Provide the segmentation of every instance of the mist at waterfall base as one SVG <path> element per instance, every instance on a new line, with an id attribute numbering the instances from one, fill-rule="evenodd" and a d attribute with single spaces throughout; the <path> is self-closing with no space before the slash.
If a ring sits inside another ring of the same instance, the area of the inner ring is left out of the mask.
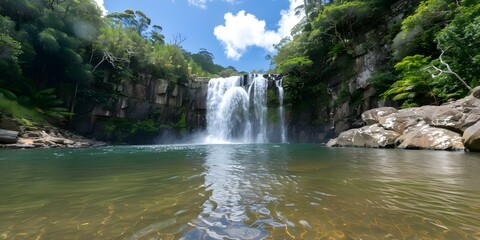
<path id="1" fill-rule="evenodd" d="M 194 132 L 190 132 L 184 135 L 179 140 L 177 135 L 175 143 L 212 144 L 264 143 L 287 143 L 287 132 L 285 124 L 285 116 L 283 106 L 283 98 L 284 92 L 282 84 L 282 78 L 275 75 L 264 75 L 250 74 L 252 75 L 230 77 L 226 78 L 213 78 L 208 82 L 206 123 L 206 129 L 201 131 Z M 163 135 L 163 139 L 171 137 Z"/>
<path id="2" fill-rule="evenodd" d="M 270 80 L 261 75 L 251 75 L 247 77 L 216 78 L 209 80 L 207 102 L 207 135 L 205 139 L 205 143 L 251 143 L 286 142 L 283 109 L 283 89 L 281 83 L 281 79 L 276 79 Z M 269 109 L 267 105 L 267 95 L 269 87 L 269 80 L 276 87 L 279 103 L 278 108 Z M 270 114 L 277 115 L 272 118 Z"/>

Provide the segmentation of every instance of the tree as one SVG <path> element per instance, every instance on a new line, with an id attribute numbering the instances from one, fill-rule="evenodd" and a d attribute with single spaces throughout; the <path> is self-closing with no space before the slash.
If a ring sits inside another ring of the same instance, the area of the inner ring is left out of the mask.
<path id="1" fill-rule="evenodd" d="M 433 103 L 438 104 L 435 92 L 433 90 L 434 83 L 427 70 L 426 69 L 430 62 L 430 57 L 426 57 L 422 55 L 407 56 L 400 62 L 395 65 L 395 70 L 398 72 L 399 78 L 387 91 L 381 94 L 382 97 L 387 98 L 391 98 L 397 101 L 403 101 L 402 108 L 405 108 L 424 104 L 423 100 L 426 99 L 433 100 Z"/>
<path id="2" fill-rule="evenodd" d="M 163 30 L 161 26 L 157 25 L 153 25 L 152 30 L 150 33 L 150 39 L 154 45 L 155 43 L 164 44 L 165 42 L 165 37 L 162 33 L 161 35 L 162 30 Z"/>
<path id="3" fill-rule="evenodd" d="M 149 27 L 151 23 L 151 19 L 146 16 L 142 11 L 136 11 L 128 9 L 121 13 L 112 13 L 107 15 L 107 18 L 112 19 L 114 23 L 118 24 L 116 25 L 121 25 L 126 28 L 131 28 L 135 30 L 139 35 L 144 36 L 145 32 Z"/>

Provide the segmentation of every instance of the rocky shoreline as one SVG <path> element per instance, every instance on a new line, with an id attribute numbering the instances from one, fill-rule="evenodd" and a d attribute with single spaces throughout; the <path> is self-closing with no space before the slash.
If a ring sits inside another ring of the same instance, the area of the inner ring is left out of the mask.
<path id="1" fill-rule="evenodd" d="M 367 125 L 363 127 L 355 129 L 351 129 L 341 133 L 338 137 L 329 141 L 326 146 L 335 147 L 357 147 L 380 148 L 420 149 L 443 150 L 463 150 L 480 152 L 480 87 L 475 87 L 469 96 L 440 106 L 427 106 L 417 107 L 399 110 L 391 107 L 387 107 L 372 109 L 367 111 L 362 114 L 362 119 Z"/>
<path id="2" fill-rule="evenodd" d="M 93 147 L 106 146 L 107 144 L 103 142 L 77 135 L 65 130 L 52 127 L 42 129 L 38 128 L 25 128 L 18 131 L 3 129 L 0 128 L 0 149 L 19 149 L 42 148 L 74 148 Z"/>

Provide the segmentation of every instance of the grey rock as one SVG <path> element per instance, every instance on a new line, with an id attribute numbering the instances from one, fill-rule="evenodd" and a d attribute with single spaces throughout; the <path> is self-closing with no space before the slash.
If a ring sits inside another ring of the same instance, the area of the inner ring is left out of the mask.
<path id="1" fill-rule="evenodd" d="M 19 132 L 18 131 L 14 131 L 2 129 L 0 129 L 0 144 L 9 144 L 16 143 L 18 139 Z"/>
<path id="2" fill-rule="evenodd" d="M 367 126 L 357 129 L 351 129 L 342 133 L 336 139 L 328 141 L 327 146 L 342 146 L 361 147 L 384 148 L 393 147 L 396 139 L 401 135 L 396 132 L 391 130 L 386 130 L 378 124 Z"/>
<path id="3" fill-rule="evenodd" d="M 26 138 L 37 138 L 41 136 L 41 133 L 37 131 L 26 131 L 22 133 L 21 132 L 20 136 Z"/>
<path id="4" fill-rule="evenodd" d="M 363 121 L 368 125 L 379 123 L 379 118 L 387 116 L 393 113 L 397 113 L 398 112 L 395 108 L 391 107 L 383 107 L 381 108 L 377 108 L 369 110 L 365 112 L 361 115 Z"/>
<path id="5" fill-rule="evenodd" d="M 462 132 L 464 124 L 463 119 L 464 121 L 464 114 L 458 110 L 449 106 L 439 106 L 435 107 L 432 107 L 433 114 L 428 118 L 427 118 L 429 125 L 436 127 L 448 129 L 457 132 Z"/>
<path id="6" fill-rule="evenodd" d="M 411 128 L 408 132 L 397 139 L 397 144 L 400 143 L 398 148 L 405 149 L 421 149 L 444 150 L 464 150 L 465 148 L 462 142 L 462 139 L 460 134 L 447 129 L 433 127 L 426 124 L 420 124 L 421 126 L 415 128 Z"/>
<path id="7" fill-rule="evenodd" d="M 331 139 L 327 142 L 326 146 L 331 147 L 335 147 L 339 146 L 337 142 L 337 139 Z"/>
<path id="8" fill-rule="evenodd" d="M 20 149 L 35 148 L 35 146 L 31 144 L 16 143 L 14 144 L 8 144 L 4 145 L 5 148 L 12 149 Z"/>
<path id="9" fill-rule="evenodd" d="M 462 139 L 464 144 L 467 149 L 471 151 L 480 152 L 480 121 L 478 121 L 478 122 L 464 131 Z"/>
<path id="10" fill-rule="evenodd" d="M 480 86 L 475 87 L 474 89 L 472 89 L 470 97 L 471 96 L 475 98 L 480 99 Z"/>
<path id="11" fill-rule="evenodd" d="M 394 113 L 384 117 L 380 117 L 379 122 L 382 126 L 382 127 L 386 129 L 395 131 L 400 134 L 403 134 L 407 128 L 413 124 L 413 123 L 423 121 L 427 119 L 431 116 L 432 112 L 431 106 L 426 106 L 422 107 L 418 107 L 399 110 L 397 113 Z"/>

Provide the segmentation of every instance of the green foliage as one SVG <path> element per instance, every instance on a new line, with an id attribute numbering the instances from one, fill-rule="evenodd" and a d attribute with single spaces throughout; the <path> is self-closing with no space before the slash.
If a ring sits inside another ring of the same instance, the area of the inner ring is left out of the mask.
<path id="1" fill-rule="evenodd" d="M 131 143 L 138 144 L 151 143 L 146 139 L 152 139 L 160 133 L 164 129 L 168 127 L 161 125 L 152 119 L 150 119 L 139 121 L 132 120 L 120 118 L 100 118 L 99 120 L 101 123 L 102 128 L 105 135 L 104 138 L 109 141 L 116 142 L 126 142 Z"/>
<path id="2" fill-rule="evenodd" d="M 467 81 L 470 86 L 474 87 L 480 84 L 480 5 L 472 5 L 458 8 L 455 17 L 452 22 L 437 35 L 437 40 L 439 48 L 445 52 L 444 58 L 454 71 Z M 458 81 L 451 81 L 454 82 L 459 85 Z M 449 78 L 453 78 L 453 76 L 449 76 Z"/>
<path id="3" fill-rule="evenodd" d="M 388 71 L 389 72 L 377 72 L 372 75 L 372 77 L 367 80 L 369 84 L 373 86 L 377 91 L 382 93 L 386 91 L 395 82 L 396 78 L 396 77 L 393 73 Z"/>
<path id="4" fill-rule="evenodd" d="M 409 3 L 412 9 L 406 5 L 398 5 L 399 1 L 375 0 L 352 0 L 348 1 L 305 1 L 302 7 L 307 13 L 306 19 L 297 26 L 293 40 L 284 40 L 276 46 L 278 54 L 272 57 L 272 63 L 276 66 L 276 71 L 287 76 L 284 82 L 288 101 L 296 101 L 297 106 L 307 99 L 329 99 L 329 90 L 325 91 L 321 84 L 339 84 L 331 87 L 337 88 L 338 101 L 348 101 L 352 104 L 363 96 L 360 91 L 351 93 L 347 91 L 348 81 L 358 74 L 354 66 L 357 55 L 364 54 L 359 49 L 370 51 L 380 45 L 392 45 L 391 55 L 385 57 L 385 62 L 376 69 L 371 69 L 374 73 L 367 83 L 376 89 L 379 96 L 399 101 L 404 107 L 427 104 L 437 104 L 464 96 L 468 93 L 459 78 L 463 78 L 471 88 L 480 83 L 480 6 L 477 0 L 458 1 L 442 0 L 426 0 Z M 382 21 L 391 17 L 393 9 L 402 6 L 405 19 L 395 19 L 387 23 Z M 370 32 L 382 32 L 386 35 L 377 37 Z M 442 52 L 442 63 L 439 57 Z M 359 48 L 358 43 L 364 44 Z"/>
<path id="5" fill-rule="evenodd" d="M 292 75 L 299 76 L 307 74 L 309 68 L 312 66 L 313 62 L 307 57 L 296 57 L 287 60 L 280 63 L 279 68 L 278 68 L 281 73 L 287 75 Z"/>
<path id="6" fill-rule="evenodd" d="M 435 36 L 453 17 L 456 9 L 458 7 L 454 1 L 446 0 L 423 0 L 414 13 L 403 20 L 401 29 L 402 31 L 395 37 L 393 45 L 394 55 L 395 59 L 400 60 L 409 55 L 419 54 L 428 55 L 436 52 L 436 43 L 434 42 Z"/>
<path id="7" fill-rule="evenodd" d="M 29 94 L 23 96 L 19 96 L 18 100 L 20 104 L 24 106 L 29 107 L 40 113 L 44 115 L 49 119 L 53 121 L 63 121 L 67 117 L 71 115 L 67 108 L 60 107 L 63 105 L 63 101 L 59 99 L 55 93 L 56 90 L 53 88 L 49 88 L 47 89 L 37 90 Z"/>
<path id="8" fill-rule="evenodd" d="M 422 28 L 427 29 L 432 26 L 441 23 L 447 19 L 451 18 L 453 11 L 457 6 L 454 1 L 442 0 L 423 0 L 420 4 L 416 10 L 415 13 L 407 17 L 402 23 L 402 31 L 410 30 L 418 26 L 422 26 Z"/>
<path id="9" fill-rule="evenodd" d="M 358 1 L 350 1 L 346 2 L 343 2 L 331 4 L 325 7 L 323 11 L 319 14 L 312 24 L 313 30 L 310 36 L 311 39 L 316 39 L 320 40 L 324 37 L 330 37 L 331 36 L 343 43 L 347 43 L 349 39 L 353 37 L 356 31 L 371 18 L 373 9 L 368 2 Z"/>
<path id="10" fill-rule="evenodd" d="M 29 108 L 27 108 L 19 104 L 19 103 L 4 96 L 3 93 L 0 93 L 0 114 L 10 115 L 18 122 L 25 126 L 32 126 L 34 122 L 38 124 L 46 124 L 42 117 L 39 113 Z"/>
<path id="11" fill-rule="evenodd" d="M 402 108 L 419 105 L 420 101 L 426 98 L 432 98 L 436 101 L 435 94 L 432 90 L 433 82 L 430 75 L 426 69 L 430 62 L 430 58 L 422 55 L 416 55 L 414 56 L 409 56 L 405 58 L 400 62 L 395 65 L 395 69 L 399 74 L 399 78 L 396 82 L 392 84 L 390 88 L 380 95 L 385 98 L 391 98 L 394 100 L 403 102 Z"/>

